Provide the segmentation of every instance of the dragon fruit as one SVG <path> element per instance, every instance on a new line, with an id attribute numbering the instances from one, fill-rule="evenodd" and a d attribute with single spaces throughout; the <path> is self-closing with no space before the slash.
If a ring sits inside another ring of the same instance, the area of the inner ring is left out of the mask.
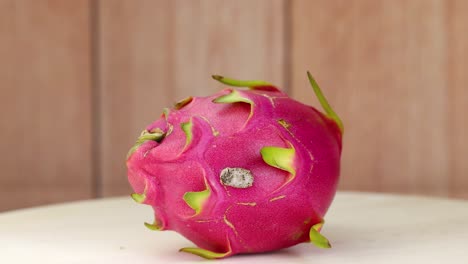
<path id="1" fill-rule="evenodd" d="M 283 92 L 265 81 L 240 81 L 216 75 L 212 77 L 227 85 L 235 87 L 248 87 L 248 89 L 227 88 L 209 97 L 189 97 L 179 102 L 171 109 L 165 109 L 160 119 L 146 127 L 129 152 L 127 159 L 128 179 L 135 192 L 132 197 L 135 201 L 152 206 L 155 213 L 155 221 L 144 225 L 152 230 L 175 230 L 199 246 L 180 249 L 207 258 L 224 258 L 235 254 L 263 252 L 281 249 L 309 241 L 321 248 L 330 248 L 330 243 L 320 232 L 324 222 L 323 218 L 335 195 L 339 174 L 343 127 L 342 122 L 329 105 L 312 76 L 308 73 L 309 80 L 320 103 L 325 110 L 325 114 L 290 98 Z"/>

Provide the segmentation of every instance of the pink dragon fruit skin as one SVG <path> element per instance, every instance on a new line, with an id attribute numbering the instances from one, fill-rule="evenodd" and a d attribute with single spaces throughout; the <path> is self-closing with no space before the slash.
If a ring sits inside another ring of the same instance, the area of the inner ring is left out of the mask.
<path id="1" fill-rule="evenodd" d="M 247 89 L 227 88 L 212 96 L 188 98 L 180 102 L 172 109 L 166 109 L 161 117 L 145 129 L 127 158 L 128 179 L 135 192 L 132 196 L 136 201 L 152 206 L 156 218 L 152 224 L 144 223 L 151 230 L 175 230 L 196 244 L 199 248 L 184 248 L 180 250 L 208 258 L 222 258 L 236 254 L 272 251 L 309 241 L 322 248 L 330 247 L 328 240 L 320 233 L 324 216 L 334 197 L 339 177 L 341 146 L 343 127 L 341 121 L 328 104 L 310 73 L 308 78 L 327 114 L 292 99 L 276 88 L 262 81 L 238 81 L 218 76 L 212 77 L 228 85 L 251 87 Z"/>

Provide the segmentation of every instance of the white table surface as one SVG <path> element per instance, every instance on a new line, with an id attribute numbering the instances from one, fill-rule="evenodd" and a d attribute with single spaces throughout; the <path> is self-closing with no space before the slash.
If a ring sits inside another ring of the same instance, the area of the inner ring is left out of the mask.
<path id="1" fill-rule="evenodd" d="M 326 224 L 321 232 L 331 240 L 333 248 L 326 250 L 316 248 L 310 244 L 305 243 L 276 252 L 264 254 L 236 256 L 218 261 L 222 263 L 310 263 L 317 264 L 342 263 L 468 263 L 468 201 L 462 201 L 402 196 L 352 193 L 339 193 L 326 217 Z M 144 221 L 151 222 L 153 218 L 151 207 L 137 204 L 126 197 L 72 203 L 14 211 L 0 214 L 0 263 L 113 263 L 133 263 L 137 264 L 156 263 L 183 263 L 218 262 L 201 259 L 197 256 L 177 252 L 180 248 L 194 245 L 173 231 L 150 231 L 143 226 Z"/>

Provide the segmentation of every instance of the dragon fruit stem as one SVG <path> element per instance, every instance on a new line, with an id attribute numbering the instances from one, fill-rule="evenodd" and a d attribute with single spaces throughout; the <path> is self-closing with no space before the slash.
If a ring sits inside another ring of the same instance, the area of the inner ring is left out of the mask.
<path id="1" fill-rule="evenodd" d="M 324 222 L 323 221 L 314 225 L 310 228 L 309 235 L 310 241 L 316 246 L 320 248 L 331 248 L 331 244 L 329 243 L 328 239 L 321 234 L 320 235 L 320 231 L 323 226 Z"/>
<path id="2" fill-rule="evenodd" d="M 271 84 L 267 82 L 259 80 L 238 80 L 229 78 L 219 75 L 212 75 L 212 78 L 222 83 L 230 86 L 239 87 L 247 87 L 266 86 L 271 86 Z"/>
<path id="3" fill-rule="evenodd" d="M 162 140 L 164 138 L 165 134 L 162 130 L 158 129 L 153 130 L 155 131 L 151 131 L 143 130 L 137 140 L 133 147 L 131 148 L 127 154 L 127 159 L 145 142 L 149 140 L 158 141 Z"/>
<path id="4" fill-rule="evenodd" d="M 330 118 L 335 121 L 341 132 L 343 135 L 344 129 L 344 127 L 342 122 L 338 115 L 335 112 L 323 94 L 319 86 L 309 71 L 307 71 L 308 78 L 311 85 L 321 105 L 325 111 L 329 118 Z"/>
<path id="5" fill-rule="evenodd" d="M 156 223 L 156 222 L 152 224 L 145 222 L 144 223 L 145 227 L 153 231 L 158 231 L 162 230 L 161 226 Z"/>
<path id="6" fill-rule="evenodd" d="M 132 195 L 131 193 L 131 198 L 136 202 L 141 204 L 142 203 L 144 202 L 146 198 L 146 194 L 145 193 L 141 194 L 133 193 Z"/>

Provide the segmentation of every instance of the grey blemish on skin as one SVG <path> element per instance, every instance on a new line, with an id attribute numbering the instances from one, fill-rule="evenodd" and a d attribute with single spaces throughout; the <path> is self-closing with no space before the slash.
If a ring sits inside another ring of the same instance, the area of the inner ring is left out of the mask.
<path id="1" fill-rule="evenodd" d="M 241 168 L 226 168 L 221 171 L 220 178 L 222 184 L 228 186 L 230 186 L 236 188 L 247 188 L 252 186 L 254 178 L 252 174 L 249 170 Z"/>

